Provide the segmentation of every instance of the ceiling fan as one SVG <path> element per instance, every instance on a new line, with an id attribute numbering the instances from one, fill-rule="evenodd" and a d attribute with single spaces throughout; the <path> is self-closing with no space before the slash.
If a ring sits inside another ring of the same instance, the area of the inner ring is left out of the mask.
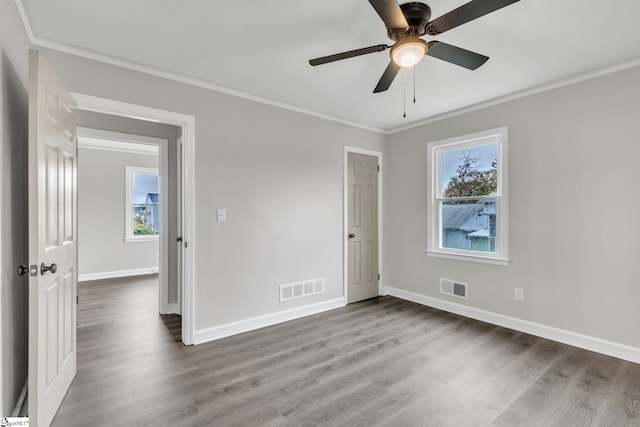
<path id="1" fill-rule="evenodd" d="M 396 43 L 390 46 L 381 44 L 309 60 L 310 65 L 315 66 L 371 53 L 380 52 L 389 49 L 391 60 L 373 92 L 378 93 L 388 89 L 401 68 L 414 66 L 426 55 L 446 61 L 471 70 L 475 70 L 486 62 L 489 58 L 483 55 L 445 43 L 433 40 L 428 42 L 419 37 L 426 35 L 434 36 L 442 33 L 514 3 L 520 0 L 473 0 L 431 21 L 431 10 L 428 5 L 418 2 L 411 2 L 399 5 L 396 0 L 368 0 L 383 21 L 387 29 L 387 36 Z"/>

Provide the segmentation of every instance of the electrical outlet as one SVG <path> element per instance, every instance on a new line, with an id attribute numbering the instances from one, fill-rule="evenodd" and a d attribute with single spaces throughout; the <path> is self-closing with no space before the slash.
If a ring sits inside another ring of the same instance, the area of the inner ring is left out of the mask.
<path id="1" fill-rule="evenodd" d="M 522 301 L 524 300 L 524 289 L 522 288 L 514 288 L 514 296 L 515 300 Z"/>

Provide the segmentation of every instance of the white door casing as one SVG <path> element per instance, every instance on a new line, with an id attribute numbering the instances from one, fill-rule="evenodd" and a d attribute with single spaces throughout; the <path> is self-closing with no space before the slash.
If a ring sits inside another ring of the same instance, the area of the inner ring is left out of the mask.
<path id="1" fill-rule="evenodd" d="M 183 154 L 181 179 L 183 192 L 182 197 L 183 206 L 182 211 L 182 234 L 183 240 L 182 265 L 182 340 L 185 345 L 194 345 L 195 313 L 195 287 L 194 268 L 196 243 L 195 222 L 195 117 L 190 115 L 107 99 L 84 94 L 72 93 L 79 109 L 89 111 L 158 122 L 178 126 L 182 128 Z"/>
<path id="2" fill-rule="evenodd" d="M 182 137 L 178 137 L 176 146 L 177 163 L 176 161 L 177 171 L 176 175 L 177 179 L 176 192 L 177 196 L 176 198 L 179 205 L 177 211 L 177 230 L 178 242 L 176 242 L 177 246 L 177 272 L 176 276 L 177 282 L 177 306 L 178 314 L 182 314 L 182 292 L 183 256 L 183 221 L 182 223 L 184 205 L 183 196 L 183 182 L 182 178 L 183 162 L 183 144 Z"/>
<path id="3" fill-rule="evenodd" d="M 30 425 L 38 427 L 50 424 L 76 373 L 76 361 L 77 229 L 77 181 L 75 113 L 75 103 L 51 68 L 39 55 L 37 51 L 30 50 L 29 83 L 29 257 L 30 261 L 29 298 L 29 407 Z M 50 271 L 41 271 L 41 265 L 50 267 Z"/>
<path id="4" fill-rule="evenodd" d="M 378 279 L 379 269 L 378 248 L 379 244 L 378 239 L 378 157 L 349 151 L 347 157 L 347 299 L 347 304 L 378 296 L 379 292 Z"/>

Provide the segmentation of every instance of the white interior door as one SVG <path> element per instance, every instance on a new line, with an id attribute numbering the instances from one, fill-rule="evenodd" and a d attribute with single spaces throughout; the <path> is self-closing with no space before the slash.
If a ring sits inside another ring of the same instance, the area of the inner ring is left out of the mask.
<path id="1" fill-rule="evenodd" d="M 378 296 L 378 174 L 379 174 L 377 157 L 353 152 L 349 152 L 347 157 L 348 165 L 347 185 L 348 245 L 348 283 L 347 287 L 348 303 L 360 301 Z"/>
<path id="2" fill-rule="evenodd" d="M 30 52 L 29 87 L 29 246 L 30 269 L 29 292 L 29 416 L 31 426 L 49 426 L 59 407 L 76 373 L 76 360 L 77 230 L 77 184 L 75 103 L 51 68 L 39 55 L 36 50 Z"/>

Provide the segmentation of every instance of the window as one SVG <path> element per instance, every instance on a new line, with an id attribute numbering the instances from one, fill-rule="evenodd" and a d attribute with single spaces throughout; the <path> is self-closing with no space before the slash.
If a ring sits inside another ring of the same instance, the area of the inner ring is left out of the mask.
<path id="1" fill-rule="evenodd" d="M 508 265 L 507 169 L 507 127 L 431 143 L 428 144 L 429 183 L 428 188 L 428 228 L 427 253 L 432 256 Z"/>
<path id="2" fill-rule="evenodd" d="M 140 241 L 157 240 L 159 233 L 159 182 L 158 169 L 154 168 L 143 168 L 126 166 L 127 193 L 125 219 L 125 241 Z"/>

